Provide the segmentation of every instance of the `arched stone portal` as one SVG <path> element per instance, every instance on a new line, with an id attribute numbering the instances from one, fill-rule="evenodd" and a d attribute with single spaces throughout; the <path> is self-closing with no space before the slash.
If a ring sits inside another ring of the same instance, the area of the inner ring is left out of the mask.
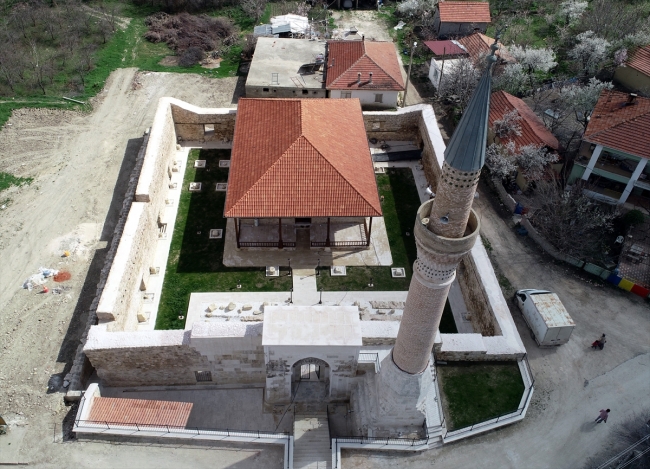
<path id="1" fill-rule="evenodd" d="M 329 399 L 330 395 L 330 378 L 331 368 L 327 362 L 321 359 L 309 357 L 297 361 L 292 365 L 291 376 L 293 402 L 325 401 Z"/>

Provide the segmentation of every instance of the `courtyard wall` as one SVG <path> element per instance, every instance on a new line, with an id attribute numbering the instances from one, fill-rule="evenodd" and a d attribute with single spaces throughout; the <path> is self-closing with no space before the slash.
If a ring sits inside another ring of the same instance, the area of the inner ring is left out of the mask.
<path id="1" fill-rule="evenodd" d="M 266 369 L 262 344 L 262 324 L 226 323 L 205 323 L 197 322 L 190 331 L 172 330 L 129 332 L 111 332 L 101 325 L 91 328 L 84 350 L 104 385 L 118 386 L 188 385 L 197 383 L 195 372 L 210 372 L 212 380 L 198 382 L 198 384 L 235 385 L 263 385 L 266 378 Z"/>

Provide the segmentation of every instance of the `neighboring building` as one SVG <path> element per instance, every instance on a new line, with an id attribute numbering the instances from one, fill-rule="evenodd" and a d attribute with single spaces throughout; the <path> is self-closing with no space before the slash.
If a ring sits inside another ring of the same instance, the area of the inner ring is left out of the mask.
<path id="1" fill-rule="evenodd" d="M 650 166 L 646 165 L 650 155 L 650 99 L 616 91 L 605 90 L 601 93 L 583 137 L 583 141 L 568 181 L 570 185 L 580 178 L 590 183 L 588 194 L 598 200 L 612 204 L 628 204 L 650 207 Z"/>
<path id="2" fill-rule="evenodd" d="M 488 143 L 506 144 L 510 141 L 514 142 L 517 148 L 528 145 L 545 146 L 550 153 L 557 153 L 560 147 L 557 139 L 545 126 L 543 122 L 528 106 L 524 101 L 504 91 L 499 91 L 492 94 L 490 104 L 488 139 Z M 521 128 L 521 135 L 512 135 L 506 138 L 502 139 L 495 135 L 494 130 L 494 122 L 515 109 L 520 118 L 519 124 Z M 527 188 L 528 184 L 520 170 L 517 174 L 516 183 L 524 190 Z M 556 172 L 560 171 L 562 167 L 562 162 L 551 165 Z"/>
<path id="3" fill-rule="evenodd" d="M 490 47 L 495 41 L 495 39 L 479 32 L 460 38 L 456 41 L 462 48 L 466 50 L 469 56 L 476 64 L 481 64 L 485 56 L 489 55 L 491 51 Z M 495 55 L 497 56 L 498 60 L 495 66 L 495 74 L 499 71 L 498 67 L 504 64 L 517 62 L 514 58 L 503 45 L 500 45 Z"/>
<path id="4" fill-rule="evenodd" d="M 287 39 L 259 37 L 257 43 L 246 81 L 245 90 L 246 97 L 283 98 L 299 97 L 304 98 L 324 98 L 328 95 L 324 85 L 323 69 L 325 61 L 326 43 L 322 41 L 313 41 L 306 39 Z"/>
<path id="5" fill-rule="evenodd" d="M 311 248 L 350 247 L 364 248 L 369 247 L 373 217 L 383 216 L 359 100 L 241 99 L 238 105 L 224 217 L 235 219 L 237 247 L 264 247 L 283 248 L 296 246 L 297 229 L 308 230 Z M 361 225 L 362 239 L 346 242 L 336 240 L 335 232 L 354 225 Z"/>
<path id="6" fill-rule="evenodd" d="M 434 23 L 435 30 L 438 32 L 438 37 L 444 38 L 450 36 L 463 36 L 471 33 L 477 31 L 485 33 L 488 25 L 491 21 L 489 6 L 489 2 L 449 1 L 441 1 L 435 14 Z"/>
<path id="7" fill-rule="evenodd" d="M 642 93 L 646 95 L 650 95 L 650 44 L 638 49 L 634 52 L 624 66 L 619 66 L 616 70 L 614 76 L 615 81 L 628 88 Z"/>
<path id="8" fill-rule="evenodd" d="M 392 108 L 397 106 L 398 93 L 405 90 L 401 69 L 394 44 L 390 42 L 363 41 L 332 41 L 328 42 L 326 86 L 330 98 L 358 98 L 364 108 Z"/>
<path id="9" fill-rule="evenodd" d="M 437 88 L 446 68 L 448 70 L 454 67 L 457 60 L 463 58 L 469 58 L 476 64 L 480 64 L 484 57 L 490 54 L 490 47 L 495 41 L 495 39 L 478 32 L 456 40 L 447 40 L 427 41 L 424 43 L 427 47 L 433 53 L 433 57 L 430 63 L 429 78 L 432 84 Z M 504 64 L 517 62 L 501 44 L 499 49 L 496 53 L 498 60 L 494 68 L 494 75 L 499 74 Z"/>

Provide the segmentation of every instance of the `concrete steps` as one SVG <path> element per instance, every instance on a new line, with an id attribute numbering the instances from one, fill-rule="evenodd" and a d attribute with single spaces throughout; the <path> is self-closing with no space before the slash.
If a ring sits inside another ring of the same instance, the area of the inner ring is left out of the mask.
<path id="1" fill-rule="evenodd" d="M 298 414 L 295 416 L 294 429 L 294 438 L 293 465 L 294 469 L 330 469 L 332 457 L 330 447 L 328 422 L 326 413 L 313 413 L 305 415 Z"/>

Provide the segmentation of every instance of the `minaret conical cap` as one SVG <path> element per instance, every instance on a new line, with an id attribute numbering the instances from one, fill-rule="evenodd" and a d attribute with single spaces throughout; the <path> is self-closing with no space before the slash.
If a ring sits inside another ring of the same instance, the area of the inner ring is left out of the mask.
<path id="1" fill-rule="evenodd" d="M 488 125 L 491 88 L 491 68 L 496 59 L 495 52 L 498 48 L 497 41 L 499 36 L 491 46 L 492 52 L 486 59 L 488 64 L 455 131 L 445 151 L 445 160 L 448 165 L 463 172 L 472 172 L 480 170 L 484 166 Z"/>

